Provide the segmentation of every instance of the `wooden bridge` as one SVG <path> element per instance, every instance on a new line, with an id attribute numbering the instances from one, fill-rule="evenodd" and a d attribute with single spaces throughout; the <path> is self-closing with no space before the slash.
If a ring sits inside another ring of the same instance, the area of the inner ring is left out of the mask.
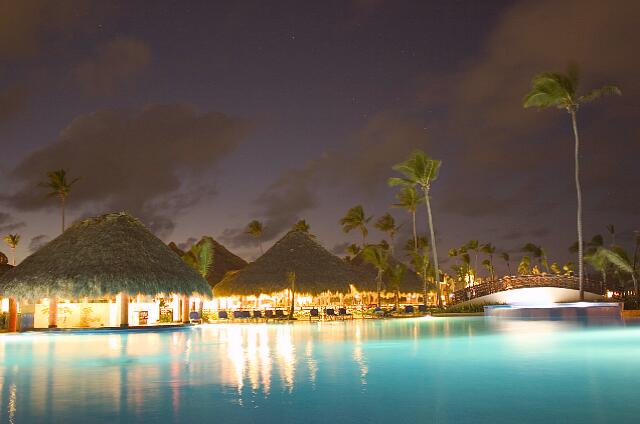
<path id="1" fill-rule="evenodd" d="M 485 282 L 453 292 L 449 300 L 450 304 L 454 304 L 471 300 L 496 293 L 516 289 L 550 287 L 579 290 L 579 282 L 577 277 L 573 277 L 558 275 L 542 275 L 532 275 L 506 276 L 494 281 Z M 600 281 L 590 280 L 585 278 L 583 284 L 584 291 L 599 295 L 604 295 L 604 289 L 603 285 Z"/>

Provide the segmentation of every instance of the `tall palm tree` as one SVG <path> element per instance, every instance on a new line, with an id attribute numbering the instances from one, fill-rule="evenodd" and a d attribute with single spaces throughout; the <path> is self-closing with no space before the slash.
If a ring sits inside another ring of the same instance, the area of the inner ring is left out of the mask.
<path id="1" fill-rule="evenodd" d="M 11 249 L 12 251 L 12 263 L 15 267 L 16 263 L 16 250 L 18 245 L 20 241 L 20 235 L 18 234 L 9 234 L 4 237 L 4 240 Z"/>
<path id="2" fill-rule="evenodd" d="M 395 307 L 397 311 L 399 308 L 399 296 L 400 286 L 404 278 L 407 269 L 405 265 L 401 263 L 398 263 L 388 269 L 388 289 L 394 290 L 395 300 Z"/>
<path id="3" fill-rule="evenodd" d="M 393 169 L 403 175 L 402 177 L 393 177 L 389 179 L 389 185 L 394 186 L 398 185 L 412 187 L 418 186 L 422 189 L 427 210 L 428 220 L 428 225 L 430 232 L 430 239 L 432 251 L 435 282 L 437 287 L 438 304 L 441 304 L 440 293 L 440 280 L 438 259 L 433 221 L 430 202 L 430 191 L 432 182 L 437 179 L 439 169 L 441 165 L 441 161 L 430 158 L 423 151 L 415 151 L 408 160 L 394 166 Z"/>
<path id="4" fill-rule="evenodd" d="M 386 214 L 380 217 L 374 224 L 377 229 L 388 234 L 390 239 L 390 249 L 392 256 L 394 252 L 395 236 L 400 227 L 396 225 L 394 217 L 390 213 L 386 213 Z"/>
<path id="5" fill-rule="evenodd" d="M 363 260 L 368 263 L 369 263 L 375 267 L 377 271 L 376 283 L 377 293 L 377 306 L 381 307 L 381 295 L 382 277 L 388 268 L 389 266 L 387 250 L 378 245 L 368 245 L 362 250 Z"/>
<path id="6" fill-rule="evenodd" d="M 511 274 L 510 267 L 510 254 L 509 256 L 508 252 L 501 252 L 500 255 L 501 257 L 505 262 L 507 266 L 508 273 L 509 275 Z"/>
<path id="7" fill-rule="evenodd" d="M 489 256 L 488 260 L 489 268 L 483 261 L 483 265 L 490 271 L 490 277 L 492 281 L 495 279 L 493 260 L 493 256 L 496 252 L 496 248 L 490 243 L 485 243 L 487 244 L 483 244 L 480 248 L 481 251 Z"/>
<path id="8" fill-rule="evenodd" d="M 473 251 L 474 253 L 474 268 L 479 274 L 478 265 L 478 256 L 480 249 L 481 246 L 478 240 L 469 240 L 466 245 L 466 250 L 469 251 Z"/>
<path id="9" fill-rule="evenodd" d="M 356 205 L 348 210 L 345 216 L 338 221 L 342 225 L 344 233 L 348 233 L 353 230 L 357 229 L 361 232 L 362 238 L 362 248 L 366 247 L 366 237 L 368 234 L 368 230 L 366 226 L 372 218 L 372 216 L 366 217 L 363 207 L 360 205 Z"/>
<path id="10" fill-rule="evenodd" d="M 263 225 L 260 221 L 256 220 L 252 220 L 247 226 L 245 232 L 250 235 L 254 237 L 258 242 L 261 255 L 263 254 L 262 240 L 263 232 Z"/>
<path id="11" fill-rule="evenodd" d="M 428 305 L 428 297 L 429 279 L 434 278 L 433 273 L 434 269 L 429 258 L 429 246 L 425 237 L 419 237 L 418 241 L 418 249 L 413 251 L 411 255 L 412 257 L 411 262 L 417 274 L 423 278 L 423 298 L 425 307 Z M 440 303 L 440 299 L 436 299 L 439 305 Z M 440 297 L 439 291 L 438 293 L 438 298 Z"/>
<path id="12" fill-rule="evenodd" d="M 40 186 L 52 190 L 47 194 L 51 197 L 56 197 L 60 200 L 61 208 L 61 223 L 62 233 L 65 229 L 65 206 L 66 198 L 70 195 L 71 187 L 80 179 L 79 177 L 75 178 L 70 181 L 67 180 L 67 174 L 65 169 L 61 169 L 53 171 L 47 173 L 48 180 L 40 184 Z"/>
<path id="13" fill-rule="evenodd" d="M 621 94 L 620 88 L 612 85 L 606 85 L 592 90 L 582 95 L 578 95 L 578 88 L 579 80 L 577 67 L 571 65 L 566 74 L 549 72 L 538 74 L 532 79 L 530 92 L 523 99 L 524 108 L 534 107 L 543 108 L 554 107 L 565 110 L 570 114 L 574 139 L 574 173 L 577 203 L 576 222 L 578 241 L 578 270 L 580 294 L 580 300 L 584 299 L 583 239 L 582 222 L 582 195 L 580 181 L 580 173 L 579 162 L 580 146 L 577 122 L 577 112 L 580 106 L 607 94 Z"/>
<path id="14" fill-rule="evenodd" d="M 393 207 L 406 209 L 410 213 L 412 221 L 412 225 L 414 246 L 414 250 L 417 250 L 418 246 L 418 240 L 416 222 L 416 212 L 422 200 L 414 186 L 407 186 L 401 188 L 396 195 L 397 203 L 392 205 Z"/>

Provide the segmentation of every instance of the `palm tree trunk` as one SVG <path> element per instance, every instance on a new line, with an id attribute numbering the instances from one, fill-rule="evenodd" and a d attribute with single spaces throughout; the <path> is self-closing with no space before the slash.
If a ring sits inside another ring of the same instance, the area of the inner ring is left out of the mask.
<path id="1" fill-rule="evenodd" d="M 633 281 L 634 289 L 634 296 L 637 297 L 638 297 L 639 292 L 638 283 L 637 279 L 635 275 L 635 272 L 632 272 L 631 275 Z"/>
<path id="2" fill-rule="evenodd" d="M 506 261 L 507 268 L 508 270 L 508 274 L 511 275 L 510 266 L 510 262 L 508 261 Z"/>
<path id="3" fill-rule="evenodd" d="M 397 312 L 399 309 L 399 290 L 396 289 L 395 292 L 395 306 Z"/>
<path id="4" fill-rule="evenodd" d="M 391 256 L 394 256 L 394 238 L 395 238 L 393 234 L 390 234 L 390 239 L 391 243 L 390 244 L 390 248 Z"/>
<path id="5" fill-rule="evenodd" d="M 378 307 L 381 307 L 381 287 L 382 273 L 379 269 L 376 281 L 377 287 L 377 301 Z"/>
<path id="6" fill-rule="evenodd" d="M 12 265 L 15 266 L 16 264 L 16 247 L 12 247 Z"/>
<path id="7" fill-rule="evenodd" d="M 579 164 L 579 138 L 577 126 L 576 113 L 575 109 L 570 111 L 572 121 L 572 125 L 575 141 L 574 157 L 575 167 L 575 180 L 577 200 L 577 212 L 576 217 L 578 241 L 578 272 L 580 296 L 580 300 L 584 300 L 584 292 L 583 281 L 584 277 L 583 272 L 583 245 L 582 222 L 582 197 L 580 181 Z"/>
<path id="8" fill-rule="evenodd" d="M 437 303 L 438 307 L 441 303 L 440 294 L 440 288 L 439 267 L 437 253 L 436 243 L 434 231 L 432 215 L 429 197 L 429 187 L 423 188 L 425 196 L 425 201 L 427 209 L 428 217 L 428 222 L 430 233 L 432 251 L 434 266 L 434 272 L 436 288 L 437 298 Z M 425 307 L 427 302 L 425 297 Z"/>
<path id="9" fill-rule="evenodd" d="M 414 248 L 414 252 L 417 253 L 418 245 L 417 235 L 416 220 L 416 210 L 412 211 L 412 218 L 413 230 Z"/>
<path id="10" fill-rule="evenodd" d="M 293 321 L 295 306 L 295 273 L 291 272 L 289 276 L 291 283 L 291 290 L 292 294 L 291 299 L 291 305 L 288 319 Z"/>

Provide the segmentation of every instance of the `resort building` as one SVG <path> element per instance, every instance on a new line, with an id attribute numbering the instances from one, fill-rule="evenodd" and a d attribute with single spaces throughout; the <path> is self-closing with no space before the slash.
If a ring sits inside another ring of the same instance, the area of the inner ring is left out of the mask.
<path id="1" fill-rule="evenodd" d="M 0 296 L 11 300 L 2 302 L 3 312 L 9 312 L 9 330 L 15 330 L 15 325 L 22 328 L 89 327 L 115 327 L 189 321 L 189 311 L 198 308 L 211 292 L 210 286 L 196 271 L 185 264 L 171 249 L 155 236 L 139 221 L 126 213 L 112 213 L 77 222 L 55 239 L 0 276 Z"/>
<path id="2" fill-rule="evenodd" d="M 296 308 L 303 308 L 309 306 L 347 305 L 359 307 L 367 307 L 376 301 L 376 273 L 366 266 L 359 266 L 346 261 L 331 253 L 318 243 L 314 236 L 302 230 L 291 230 L 260 257 L 241 270 L 228 273 L 222 281 L 214 287 L 214 299 L 210 302 L 205 302 L 205 307 L 212 310 L 248 308 L 260 309 L 265 308 L 290 307 L 292 296 Z M 414 292 L 408 297 L 417 303 L 417 293 L 422 292 L 422 287 L 414 273 L 408 271 L 402 284 L 401 291 L 405 293 Z M 393 291 L 388 295 L 393 297 Z"/>

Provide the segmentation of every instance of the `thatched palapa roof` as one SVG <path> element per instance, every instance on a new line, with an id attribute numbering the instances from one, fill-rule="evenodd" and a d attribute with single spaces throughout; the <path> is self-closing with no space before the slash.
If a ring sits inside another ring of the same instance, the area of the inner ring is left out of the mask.
<path id="1" fill-rule="evenodd" d="M 13 268 L 13 266 L 5 263 L 0 263 L 0 277 L 11 269 Z"/>
<path id="2" fill-rule="evenodd" d="M 368 277 L 367 282 L 368 284 L 356 287 L 360 290 L 366 290 L 375 291 L 376 287 L 377 269 L 371 264 L 364 261 L 362 255 L 358 254 L 354 258 L 350 259 L 350 263 L 361 270 Z M 404 277 L 400 285 L 399 291 L 403 293 L 408 293 L 423 292 L 423 281 L 411 268 L 407 267 Z M 383 290 L 390 290 L 388 285 L 389 277 L 388 273 L 384 273 L 382 278 L 383 284 Z M 388 261 L 390 267 L 393 267 L 401 263 L 394 257 L 389 254 Z"/>
<path id="3" fill-rule="evenodd" d="M 206 279 L 212 287 L 219 283 L 223 278 L 227 272 L 240 270 L 246 267 L 248 263 L 245 260 L 231 252 L 224 246 L 211 237 L 209 236 L 204 236 L 197 244 L 203 244 L 204 240 L 208 240 L 212 243 L 214 252 L 213 258 L 213 264 L 209 273 Z M 173 242 L 169 243 L 169 248 L 181 257 L 186 253 Z"/>
<path id="4" fill-rule="evenodd" d="M 358 282 L 366 278 L 359 270 L 328 251 L 323 247 L 306 232 L 297 230 L 292 230 L 276 243 L 271 248 L 255 261 L 242 270 L 228 274 L 222 281 L 214 287 L 214 295 L 218 296 L 237 295 L 247 295 L 265 293 L 275 293 L 291 287 L 288 276 L 291 271 L 295 273 L 295 280 L 296 292 L 316 294 L 328 291 L 348 293 L 350 289 L 348 284 Z"/>
<path id="5" fill-rule="evenodd" d="M 84 297 L 97 298 L 115 295 L 119 293 L 154 295 L 158 293 L 209 294 L 210 288 L 206 281 L 194 270 L 188 266 L 138 220 L 124 212 L 109 214 L 77 222 L 58 237 L 27 258 L 0 278 L 0 295 L 26 299 L 36 299 L 55 296 L 63 298 L 75 298 Z"/>

